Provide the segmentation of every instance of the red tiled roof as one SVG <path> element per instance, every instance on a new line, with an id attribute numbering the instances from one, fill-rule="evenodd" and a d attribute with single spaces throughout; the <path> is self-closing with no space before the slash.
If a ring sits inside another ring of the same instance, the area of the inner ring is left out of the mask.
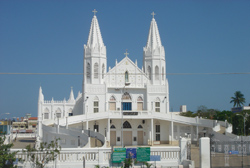
<path id="1" fill-rule="evenodd" d="M 39 118 L 37 117 L 30 117 L 29 120 L 37 120 Z"/>

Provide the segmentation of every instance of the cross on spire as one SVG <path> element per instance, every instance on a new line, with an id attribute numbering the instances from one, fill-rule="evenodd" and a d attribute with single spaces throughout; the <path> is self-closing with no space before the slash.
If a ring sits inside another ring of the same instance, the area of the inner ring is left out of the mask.
<path id="1" fill-rule="evenodd" d="M 97 12 L 95 8 L 92 12 L 94 13 L 94 17 L 95 16 Z"/>
<path id="2" fill-rule="evenodd" d="M 153 11 L 151 14 L 153 17 L 153 19 L 155 15 L 156 15 Z"/>
<path id="3" fill-rule="evenodd" d="M 129 53 L 127 52 L 127 48 L 126 51 L 126 53 L 123 54 L 127 57 L 127 55 L 129 55 Z"/>

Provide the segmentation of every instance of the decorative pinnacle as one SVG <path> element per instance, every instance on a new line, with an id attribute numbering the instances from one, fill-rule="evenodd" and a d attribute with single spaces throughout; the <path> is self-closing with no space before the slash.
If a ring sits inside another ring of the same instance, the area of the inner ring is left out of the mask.
<path id="1" fill-rule="evenodd" d="M 151 14 L 153 17 L 153 19 L 155 15 L 156 15 L 153 11 Z"/>
<path id="2" fill-rule="evenodd" d="M 129 53 L 127 52 L 127 48 L 126 51 L 126 53 L 123 54 L 127 57 L 127 55 L 129 55 Z"/>
<path id="3" fill-rule="evenodd" d="M 92 12 L 94 13 L 94 17 L 95 16 L 97 12 L 95 8 Z"/>

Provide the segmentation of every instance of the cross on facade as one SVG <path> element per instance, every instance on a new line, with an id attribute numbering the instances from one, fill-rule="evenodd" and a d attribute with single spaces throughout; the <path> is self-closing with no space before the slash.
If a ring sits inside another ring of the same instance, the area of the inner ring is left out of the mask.
<path id="1" fill-rule="evenodd" d="M 92 12 L 94 13 L 95 16 L 97 12 L 95 8 Z"/>
<path id="2" fill-rule="evenodd" d="M 127 55 L 129 55 L 129 53 L 127 52 L 127 48 L 126 51 L 126 53 L 123 54 L 127 57 Z"/>
<path id="3" fill-rule="evenodd" d="M 156 15 L 153 11 L 151 14 L 153 17 L 153 19 L 155 15 Z"/>

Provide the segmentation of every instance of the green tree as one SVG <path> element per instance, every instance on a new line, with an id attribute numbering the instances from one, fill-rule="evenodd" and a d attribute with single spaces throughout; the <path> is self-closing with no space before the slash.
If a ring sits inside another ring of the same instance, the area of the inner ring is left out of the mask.
<path id="1" fill-rule="evenodd" d="M 150 168 L 153 164 L 146 162 L 144 162 L 145 166 L 148 168 Z"/>
<path id="2" fill-rule="evenodd" d="M 39 147 L 37 149 L 33 147 L 30 145 L 26 146 L 24 150 L 23 149 L 23 153 L 26 153 L 28 156 L 28 160 L 25 160 L 32 163 L 34 167 L 40 168 L 44 168 L 50 161 L 54 161 L 57 157 L 58 154 L 60 154 L 61 146 L 60 148 L 59 142 L 58 144 L 59 139 L 54 140 L 56 141 L 51 141 L 51 143 L 43 142 L 41 142 Z"/>
<path id="3" fill-rule="evenodd" d="M 208 112 L 208 111 L 207 107 L 203 105 L 199 106 L 197 109 L 197 113 L 199 117 L 203 117 L 206 115 L 204 114 Z"/>
<path id="4" fill-rule="evenodd" d="M 232 101 L 231 99 L 230 103 L 234 103 L 234 107 L 237 106 L 237 107 L 241 107 L 241 105 L 244 105 L 245 101 L 244 94 L 243 94 L 239 91 L 237 91 L 234 93 L 235 97 L 231 97 Z"/>
<path id="5" fill-rule="evenodd" d="M 197 114 L 190 111 L 186 111 L 188 112 L 182 112 L 181 111 L 180 116 L 191 117 L 196 117 L 197 115 Z"/>
<path id="6" fill-rule="evenodd" d="M 6 138 L 6 137 L 6 136 L 4 135 L 0 136 L 0 167 L 3 168 L 10 168 L 17 167 L 12 164 L 16 161 L 16 153 L 18 152 L 10 152 L 10 149 L 13 145 L 13 143 L 8 144 L 4 144 L 4 142 Z"/>
<path id="7" fill-rule="evenodd" d="M 130 153 L 129 156 L 129 157 L 124 160 L 124 168 L 127 168 L 132 167 L 133 161 L 133 159 Z"/>

